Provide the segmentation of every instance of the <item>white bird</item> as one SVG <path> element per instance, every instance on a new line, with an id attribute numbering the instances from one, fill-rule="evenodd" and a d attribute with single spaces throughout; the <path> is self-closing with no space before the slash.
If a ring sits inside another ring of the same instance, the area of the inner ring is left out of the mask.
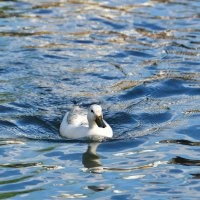
<path id="1" fill-rule="evenodd" d="M 88 111 L 82 109 L 78 106 L 75 106 L 73 110 L 71 112 L 67 112 L 64 117 L 60 126 L 60 135 L 64 137 L 72 139 L 87 138 L 97 140 L 101 139 L 105 137 L 110 138 L 113 136 L 113 132 L 111 127 L 110 126 L 103 118 L 103 114 L 101 106 L 99 105 L 94 104 L 89 107 Z"/>

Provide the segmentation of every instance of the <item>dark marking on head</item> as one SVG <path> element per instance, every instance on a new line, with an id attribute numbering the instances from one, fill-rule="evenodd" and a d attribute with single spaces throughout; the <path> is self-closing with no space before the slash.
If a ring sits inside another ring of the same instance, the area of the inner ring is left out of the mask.
<path id="1" fill-rule="evenodd" d="M 95 121 L 98 127 L 105 128 L 106 126 L 106 125 L 103 120 L 103 117 L 101 116 L 97 116 Z"/>

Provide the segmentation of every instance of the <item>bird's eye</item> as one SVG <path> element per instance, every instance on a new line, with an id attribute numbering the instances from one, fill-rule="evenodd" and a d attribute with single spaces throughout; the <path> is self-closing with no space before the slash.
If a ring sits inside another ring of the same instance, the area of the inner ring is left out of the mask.
<path id="1" fill-rule="evenodd" d="M 92 113 L 95 113 L 93 112 L 95 111 L 91 110 Z"/>

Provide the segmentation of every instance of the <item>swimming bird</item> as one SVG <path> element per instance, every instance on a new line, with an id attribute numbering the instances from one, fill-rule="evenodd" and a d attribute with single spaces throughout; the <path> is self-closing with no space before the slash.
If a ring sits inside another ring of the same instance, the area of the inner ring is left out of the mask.
<path id="1" fill-rule="evenodd" d="M 67 138 L 74 139 L 87 138 L 97 140 L 104 138 L 110 138 L 114 135 L 112 129 L 108 123 L 104 120 L 103 115 L 102 108 L 100 105 L 94 104 L 92 105 L 91 105 L 87 111 L 83 109 L 78 106 L 75 106 L 72 110 L 72 111 L 66 113 L 61 123 L 60 128 L 60 135 Z"/>

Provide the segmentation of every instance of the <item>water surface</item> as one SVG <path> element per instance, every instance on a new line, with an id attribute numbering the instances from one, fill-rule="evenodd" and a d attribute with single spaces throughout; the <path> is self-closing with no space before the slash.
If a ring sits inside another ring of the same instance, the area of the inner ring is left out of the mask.
<path id="1" fill-rule="evenodd" d="M 81 199 L 160 199 L 197 199 L 200 195 L 199 171 L 200 161 L 199 140 L 200 124 L 200 31 L 199 24 L 200 2 L 195 0 L 156 0 L 114 1 L 72 0 L 48 1 L 38 0 L 6 1 L 2 0 L 0 4 L 0 183 L 0 199 L 66 199 L 70 198 Z M 112 125 L 114 132 L 114 138 L 98 144 L 79 141 L 65 140 L 59 136 L 59 124 L 65 112 L 71 108 L 75 103 L 87 108 L 91 103 L 100 103 L 105 111 L 105 119 Z"/>

